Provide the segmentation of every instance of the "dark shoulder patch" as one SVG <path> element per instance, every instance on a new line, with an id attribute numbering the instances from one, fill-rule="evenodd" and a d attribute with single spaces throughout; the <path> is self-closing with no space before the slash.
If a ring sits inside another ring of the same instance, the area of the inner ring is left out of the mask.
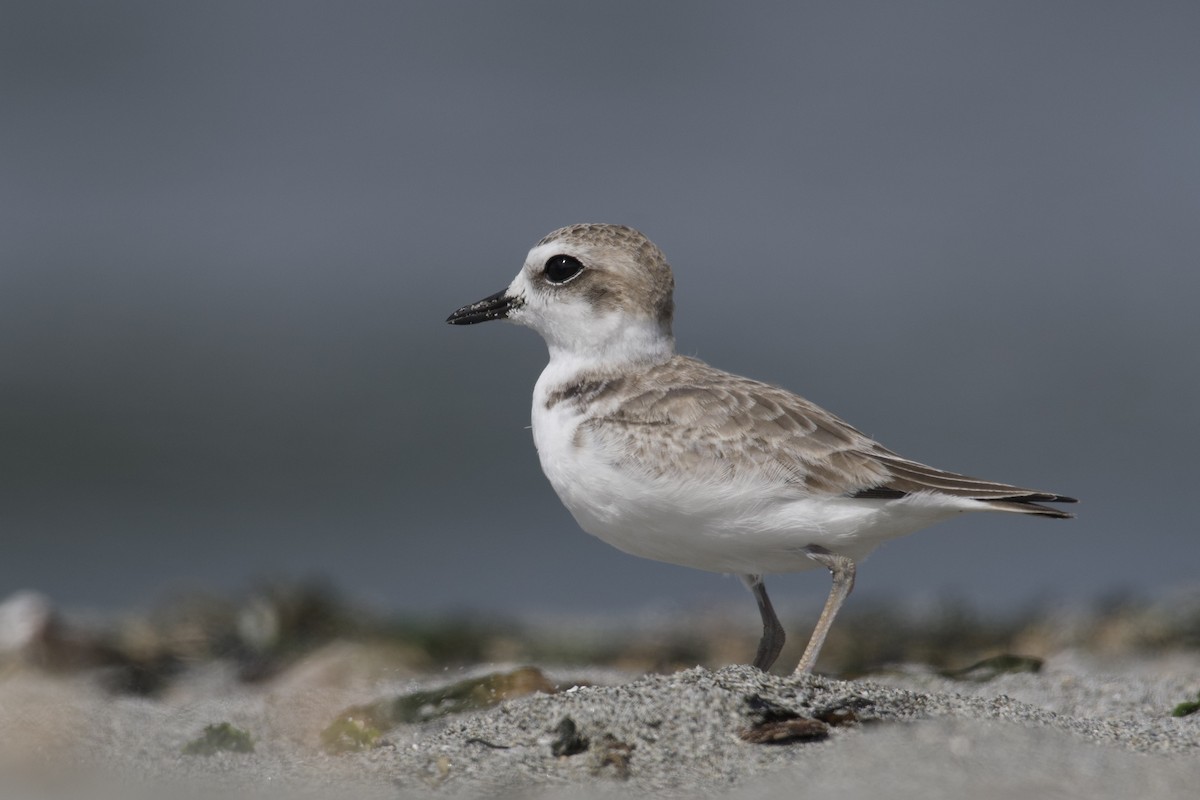
<path id="1" fill-rule="evenodd" d="M 550 409 L 562 402 L 574 402 L 578 404 L 590 402 L 605 394 L 618 390 L 623 384 L 625 379 L 621 377 L 607 379 L 587 379 L 562 385 L 548 394 L 545 403 L 546 409 Z"/>

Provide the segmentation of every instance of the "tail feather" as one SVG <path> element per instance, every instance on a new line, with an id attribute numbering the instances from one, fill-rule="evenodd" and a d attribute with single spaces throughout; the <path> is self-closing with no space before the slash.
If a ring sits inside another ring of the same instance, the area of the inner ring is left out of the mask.
<path id="1" fill-rule="evenodd" d="M 1058 494 L 1038 491 L 1006 484 L 983 480 L 941 470 L 900 457 L 886 451 L 875 457 L 890 472 L 890 477 L 873 486 L 862 489 L 852 496 L 868 498 L 891 499 L 922 492 L 948 495 L 978 501 L 982 506 L 993 510 L 1029 514 L 1061 519 L 1072 518 L 1073 514 L 1043 505 L 1040 503 L 1076 503 L 1076 498 Z"/>
<path id="2" fill-rule="evenodd" d="M 1001 500 L 985 500 L 981 501 L 989 508 L 1000 511 L 1014 512 L 1041 516 L 1058 519 L 1067 519 L 1074 518 L 1074 514 L 1039 504 L 1031 501 L 1036 500 L 1047 502 L 1064 502 L 1071 503 L 1078 502 L 1073 498 L 1057 495 L 1036 495 L 1026 498 L 1017 498 Z"/>

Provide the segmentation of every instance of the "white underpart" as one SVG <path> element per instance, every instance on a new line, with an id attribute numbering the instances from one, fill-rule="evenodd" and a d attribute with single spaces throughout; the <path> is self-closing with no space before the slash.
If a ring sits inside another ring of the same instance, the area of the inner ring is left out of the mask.
<path id="1" fill-rule="evenodd" d="M 532 429 L 542 468 L 561 500 L 584 530 L 624 551 L 642 557 L 717 572 L 765 574 L 817 568 L 804 549 L 815 544 L 858 561 L 884 541 L 911 533 L 967 510 L 983 510 L 980 502 L 923 492 L 896 500 L 870 500 L 802 495 L 765 478 L 734 482 L 715 476 L 651 477 L 629 469 L 619 457 L 586 431 L 576 436 L 589 411 L 566 401 L 547 406 L 549 393 L 585 374 L 638 363 L 666 361 L 674 352 L 673 340 L 654 321 L 617 311 L 600 312 L 568 292 L 549 294 L 529 273 L 561 248 L 549 244 L 532 250 L 526 267 L 513 282 L 508 291 L 525 302 L 509 319 L 537 330 L 547 342 L 551 359 L 534 387 Z"/>
<path id="2" fill-rule="evenodd" d="M 815 544 L 858 561 L 884 542 L 981 506 L 974 501 L 931 494 L 918 494 L 903 499 L 866 501 L 847 498 L 797 497 L 793 491 L 781 492 L 778 483 L 759 485 L 701 478 L 689 481 L 653 478 L 618 467 L 618 455 L 595 445 L 586 434 L 577 446 L 576 429 L 587 417 L 567 402 L 546 409 L 547 392 L 572 373 L 570 361 L 552 359 L 535 387 L 532 416 L 533 434 L 542 468 L 556 492 L 581 527 L 614 547 L 641 557 L 717 572 L 762 574 L 801 571 L 820 566 L 806 556 L 805 548 Z"/>

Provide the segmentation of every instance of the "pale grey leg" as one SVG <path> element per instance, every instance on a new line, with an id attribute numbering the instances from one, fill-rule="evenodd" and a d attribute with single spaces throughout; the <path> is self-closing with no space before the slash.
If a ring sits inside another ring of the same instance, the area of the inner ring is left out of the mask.
<path id="1" fill-rule="evenodd" d="M 753 663 L 754 667 L 766 672 L 777 659 L 784 645 L 785 639 L 785 631 L 778 619 L 768 596 L 761 575 L 744 574 L 739 576 L 755 596 L 763 623 L 763 631 Z"/>
<path id="2" fill-rule="evenodd" d="M 794 674 L 804 674 L 812 671 L 836 615 L 853 588 L 855 577 L 855 563 L 848 557 L 833 553 L 822 547 L 813 545 L 804 549 L 808 557 L 826 567 L 831 572 L 833 584 L 826 603 L 808 644 Z"/>

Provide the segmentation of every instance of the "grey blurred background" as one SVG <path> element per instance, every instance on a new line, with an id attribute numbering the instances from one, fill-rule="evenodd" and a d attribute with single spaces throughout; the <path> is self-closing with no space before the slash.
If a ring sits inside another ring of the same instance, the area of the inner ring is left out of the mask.
<path id="1" fill-rule="evenodd" d="M 480 609 L 510 613 L 615 613 L 751 605 L 738 581 L 628 557 L 579 532 L 541 475 L 527 427 L 530 393 L 546 354 L 536 334 L 502 324 L 455 330 L 442 322 L 451 310 L 506 286 L 539 236 L 565 223 L 608 220 L 642 228 L 676 267 L 679 350 L 807 395 L 908 456 L 950 469 L 1080 496 L 1079 519 L 1068 523 L 998 516 L 957 521 L 882 548 L 860 571 L 859 594 L 904 602 L 948 595 L 984 608 L 1088 600 L 1122 590 L 1152 596 L 1195 585 L 1200 552 L 1194 512 L 1200 328 L 1200 6 L 1192 2 L 655 3 L 633 2 L 75 3 L 7 0 L 0 16 L 0 593 L 34 587 L 67 604 L 105 608 L 143 606 L 177 587 L 239 588 L 260 577 L 321 576 L 362 602 L 419 612 Z M 779 605 L 816 603 L 828 589 L 816 572 L 771 581 Z"/>

